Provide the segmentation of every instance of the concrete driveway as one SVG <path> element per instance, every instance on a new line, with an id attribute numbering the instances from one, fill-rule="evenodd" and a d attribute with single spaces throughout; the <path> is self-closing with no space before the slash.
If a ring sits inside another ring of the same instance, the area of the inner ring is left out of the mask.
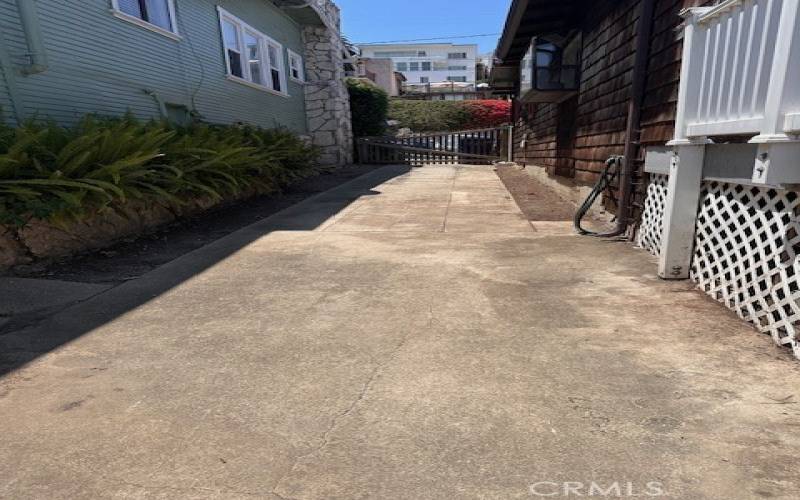
<path id="1" fill-rule="evenodd" d="M 88 299 L 29 329 L 0 337 L 0 362 L 7 372 L 0 382 L 0 498 L 80 499 L 85 498 L 448 499 L 567 498 L 586 496 L 710 499 L 797 498 L 800 445 L 800 370 L 790 357 L 688 284 L 658 281 L 651 257 L 625 244 L 574 236 L 566 222 L 528 223 L 490 167 L 387 167 L 312 199 L 125 284 Z"/>

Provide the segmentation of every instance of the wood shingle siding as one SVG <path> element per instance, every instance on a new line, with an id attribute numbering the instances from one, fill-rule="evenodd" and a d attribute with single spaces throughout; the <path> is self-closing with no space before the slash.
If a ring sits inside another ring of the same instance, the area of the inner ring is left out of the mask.
<path id="1" fill-rule="evenodd" d="M 305 103 L 302 86 L 288 79 L 288 98 L 227 80 L 216 2 L 209 0 L 176 0 L 176 16 L 180 40 L 175 40 L 112 16 L 110 0 L 84 0 L 76 3 L 59 0 L 37 0 L 37 7 L 50 67 L 45 73 L 15 77 L 27 115 L 53 119 L 67 125 L 87 113 L 118 115 L 129 111 L 142 118 L 158 117 L 159 108 L 154 97 L 145 91 L 153 92 L 166 103 L 197 109 L 202 118 L 210 122 L 229 123 L 240 121 L 269 127 L 281 125 L 301 133 L 306 132 Z M 273 4 L 261 0 L 225 1 L 225 8 L 283 45 L 284 66 L 289 67 L 285 48 L 302 54 L 301 27 Z M 7 49 L 16 63 L 24 64 L 27 48 L 13 0 L 0 0 L 0 29 Z M 0 105 L 7 97 L 0 86 Z"/>
<path id="2" fill-rule="evenodd" d="M 641 0 L 604 0 L 591 3 L 590 12 L 577 24 L 583 35 L 582 72 L 575 117 L 558 112 L 564 105 L 555 103 L 528 105 L 530 111 L 524 120 L 522 112 L 516 115 L 515 153 L 517 159 L 532 164 L 547 167 L 554 175 L 556 165 L 560 165 L 557 174 L 573 176 L 579 181 L 594 182 L 608 156 L 623 154 L 635 55 L 637 27 Z M 647 68 L 646 88 L 640 123 L 642 145 L 662 145 L 673 138 L 682 48 L 680 11 L 684 8 L 715 3 L 702 0 L 656 0 Z M 570 148 L 557 147 L 557 142 L 564 142 L 563 138 L 557 139 L 556 131 L 562 122 L 575 120 L 575 135 Z M 520 140 L 527 137 L 525 148 L 520 146 Z M 572 169 L 564 168 L 564 164 L 572 164 Z"/>

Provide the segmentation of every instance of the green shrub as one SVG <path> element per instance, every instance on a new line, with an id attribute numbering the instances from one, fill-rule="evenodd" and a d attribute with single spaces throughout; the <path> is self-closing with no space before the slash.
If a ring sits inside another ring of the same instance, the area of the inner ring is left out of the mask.
<path id="1" fill-rule="evenodd" d="M 62 127 L 52 123 L 31 121 L 15 129 L 0 126 L 0 223 L 22 226 L 34 217 L 54 221 L 79 218 L 90 212 L 113 208 L 129 199 L 143 199 L 165 204 L 180 205 L 200 195 L 219 200 L 251 188 L 263 193 L 277 190 L 315 171 L 316 150 L 288 131 L 262 129 L 255 127 L 198 124 L 183 128 L 174 127 L 164 122 L 139 122 L 131 117 L 108 119 L 89 116 L 73 127 Z"/>
<path id="2" fill-rule="evenodd" d="M 463 130 L 472 118 L 468 109 L 459 101 L 422 101 L 394 99 L 390 102 L 389 119 L 400 121 L 400 127 L 409 128 L 415 132 L 441 132 Z"/>
<path id="3" fill-rule="evenodd" d="M 389 101 L 388 95 L 385 91 L 369 81 L 361 79 L 349 78 L 347 84 L 349 93 L 352 118 L 353 132 L 356 137 L 373 136 L 381 135 L 385 132 Z"/>

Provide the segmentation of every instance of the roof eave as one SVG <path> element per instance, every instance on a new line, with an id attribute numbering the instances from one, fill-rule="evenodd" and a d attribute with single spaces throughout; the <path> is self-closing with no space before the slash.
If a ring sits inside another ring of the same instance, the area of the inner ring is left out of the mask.
<path id="1" fill-rule="evenodd" d="M 506 21 L 503 32 L 499 41 L 498 46 L 494 55 L 502 61 L 506 59 L 514 41 L 517 32 L 528 7 L 529 0 L 513 0 Z"/>

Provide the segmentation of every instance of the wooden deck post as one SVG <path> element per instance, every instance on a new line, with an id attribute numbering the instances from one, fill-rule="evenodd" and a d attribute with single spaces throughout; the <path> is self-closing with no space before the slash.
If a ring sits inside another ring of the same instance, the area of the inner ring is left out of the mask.
<path id="1" fill-rule="evenodd" d="M 662 279 L 685 279 L 689 277 L 694 241 L 697 212 L 702 180 L 702 175 L 706 148 L 705 144 L 676 145 L 671 164 L 664 219 L 664 228 L 658 273 Z"/>
<path id="2" fill-rule="evenodd" d="M 698 17 L 709 10 L 709 8 L 695 8 L 683 11 L 682 15 L 685 19 L 681 77 L 679 87 L 679 101 L 676 118 L 674 139 L 667 144 L 674 147 L 670 169 L 663 227 L 662 246 L 659 261 L 658 275 L 664 279 L 685 279 L 689 277 L 694 241 L 697 211 L 700 193 L 707 138 L 687 138 L 686 112 L 688 106 L 696 105 L 699 93 L 696 83 L 690 77 L 692 72 L 701 70 L 703 56 L 699 44 L 694 42 L 697 35 L 696 26 Z"/>

